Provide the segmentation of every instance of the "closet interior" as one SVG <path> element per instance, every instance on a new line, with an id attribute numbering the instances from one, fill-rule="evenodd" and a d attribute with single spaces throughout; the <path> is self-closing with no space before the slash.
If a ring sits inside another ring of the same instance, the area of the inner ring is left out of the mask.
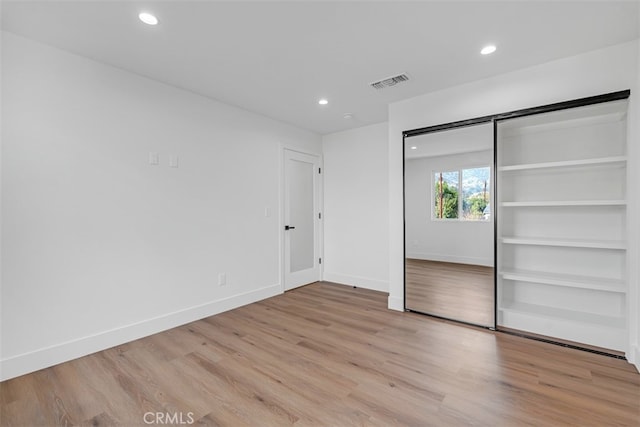
<path id="1" fill-rule="evenodd" d="M 626 123 L 627 99 L 496 121 L 497 148 L 497 256 L 498 326 L 520 330 L 615 350 L 624 350 L 626 339 L 626 208 L 627 152 Z"/>
<path id="2" fill-rule="evenodd" d="M 626 351 L 628 337 L 627 294 L 627 197 L 629 184 L 627 170 L 627 115 L 629 90 L 408 131 L 404 132 L 406 149 L 414 136 L 457 129 L 481 123 L 492 128 L 492 132 L 483 135 L 477 146 L 486 147 L 489 142 L 493 148 L 491 202 L 486 211 L 492 222 L 493 234 L 493 256 L 489 264 L 493 266 L 493 324 L 486 327 L 615 353 Z M 416 222 L 406 207 L 416 203 L 405 196 L 405 236 L 406 272 L 410 272 L 414 263 L 411 259 L 412 236 L 407 233 L 407 221 Z M 405 308 L 410 310 L 417 305 L 409 297 L 416 294 L 415 282 L 407 297 L 407 279 L 405 279 Z M 438 192 L 432 169 L 422 174 L 432 180 L 423 187 Z M 405 168 L 405 179 L 416 175 L 415 164 Z M 432 204 L 433 194 L 424 194 L 424 203 Z M 405 192 L 412 196 L 405 182 Z M 405 159 L 405 163 L 416 163 L 410 159 Z M 433 220 L 433 215 L 423 221 Z"/>

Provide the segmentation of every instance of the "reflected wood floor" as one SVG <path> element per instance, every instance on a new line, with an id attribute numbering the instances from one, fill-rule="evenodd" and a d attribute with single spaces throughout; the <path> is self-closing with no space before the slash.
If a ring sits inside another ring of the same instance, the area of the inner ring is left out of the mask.
<path id="1" fill-rule="evenodd" d="M 0 412 L 2 426 L 71 425 L 101 426 L 105 425 L 144 426 L 144 412 L 182 413 L 186 423 L 190 411 L 196 425 L 247 426 L 356 426 L 444 426 L 477 425 L 483 426 L 638 425 L 640 418 L 640 375 L 625 361 L 409 313 L 387 311 L 387 294 L 327 283 L 316 283 L 278 296 L 47 369 L 4 382 L 0 386 Z"/>
<path id="2" fill-rule="evenodd" d="M 494 272 L 493 267 L 425 260 L 411 259 L 406 259 L 406 307 L 411 310 L 475 324 L 494 327 Z"/>

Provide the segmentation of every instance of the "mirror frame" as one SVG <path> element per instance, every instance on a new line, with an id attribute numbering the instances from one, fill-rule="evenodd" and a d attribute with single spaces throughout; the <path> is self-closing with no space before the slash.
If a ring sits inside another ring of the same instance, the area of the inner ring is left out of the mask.
<path id="1" fill-rule="evenodd" d="M 483 116 L 483 117 L 453 122 L 432 126 L 415 129 L 403 132 L 402 145 L 403 143 L 403 159 L 402 170 L 403 178 L 402 182 L 403 186 L 403 263 L 404 267 L 403 274 L 403 306 L 404 310 L 438 318 L 492 330 L 496 330 L 497 324 L 497 270 L 495 265 L 497 257 L 497 210 L 494 205 L 492 209 L 493 239 L 493 325 L 483 325 L 462 320 L 417 311 L 407 308 L 407 294 L 406 290 L 407 278 L 407 266 L 406 259 L 407 251 L 406 246 L 407 242 L 406 227 L 406 155 L 405 151 L 407 138 L 465 128 L 485 124 L 492 123 L 493 139 L 492 143 L 493 157 L 493 161 L 491 166 L 494 174 L 491 184 L 491 200 L 495 200 L 497 185 L 497 157 L 496 153 L 497 137 L 497 121 L 495 116 Z"/>

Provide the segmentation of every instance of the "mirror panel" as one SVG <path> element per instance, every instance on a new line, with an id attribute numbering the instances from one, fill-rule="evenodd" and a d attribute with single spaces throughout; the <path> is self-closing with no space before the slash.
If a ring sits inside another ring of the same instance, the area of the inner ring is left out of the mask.
<path id="1" fill-rule="evenodd" d="M 494 184 L 493 122 L 407 137 L 404 143 L 405 241 L 405 308 L 417 312 L 488 327 L 495 327 L 494 232 L 494 220 L 491 210 Z"/>

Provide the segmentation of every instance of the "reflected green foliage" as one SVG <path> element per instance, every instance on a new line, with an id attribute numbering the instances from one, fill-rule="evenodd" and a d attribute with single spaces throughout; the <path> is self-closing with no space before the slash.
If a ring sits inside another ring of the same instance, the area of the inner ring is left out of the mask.
<path id="1" fill-rule="evenodd" d="M 458 218 L 458 192 L 457 185 L 453 186 L 443 180 L 441 184 L 438 180 L 435 186 L 436 201 L 435 199 L 435 217 L 440 218 L 451 219 Z M 442 209 L 440 208 L 442 203 Z"/>
<path id="2" fill-rule="evenodd" d="M 463 215 L 464 219 L 470 219 L 481 220 L 483 219 L 484 211 L 488 204 L 488 194 L 479 193 L 468 197 L 463 200 Z"/>

